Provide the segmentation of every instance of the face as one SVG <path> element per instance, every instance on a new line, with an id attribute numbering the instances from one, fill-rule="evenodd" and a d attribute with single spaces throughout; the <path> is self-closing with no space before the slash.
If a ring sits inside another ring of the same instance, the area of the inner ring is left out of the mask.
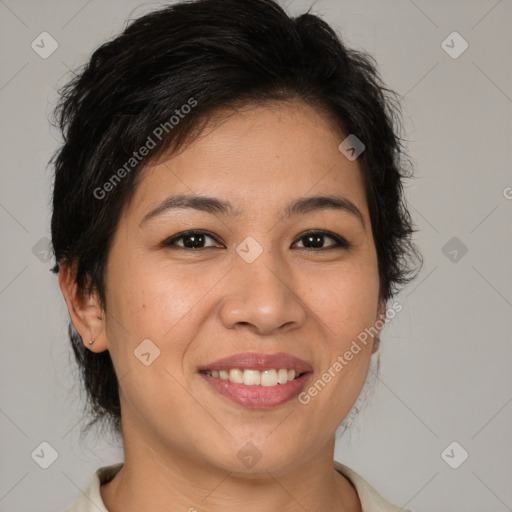
<path id="1" fill-rule="evenodd" d="M 374 345 L 369 338 L 350 359 L 345 356 L 359 335 L 380 319 L 377 259 L 359 163 L 347 159 L 338 148 L 344 137 L 315 109 L 302 103 L 272 104 L 244 109 L 208 127 L 199 138 L 171 158 L 146 168 L 114 236 L 106 272 L 107 312 L 93 327 L 94 351 L 109 350 L 118 376 L 125 438 L 132 431 L 160 456 L 180 456 L 229 471 L 278 471 L 314 456 L 332 441 L 337 427 L 349 412 L 364 383 Z M 246 455 L 260 458 L 253 470 L 244 460 Z M 232 361 L 219 361 L 234 355 Z"/>

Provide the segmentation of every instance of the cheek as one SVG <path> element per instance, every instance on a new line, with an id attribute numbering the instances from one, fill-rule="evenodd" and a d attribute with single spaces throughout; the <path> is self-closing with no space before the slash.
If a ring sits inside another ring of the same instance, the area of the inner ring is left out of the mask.
<path id="1" fill-rule="evenodd" d="M 318 325 L 323 330 L 322 349 L 323 353 L 321 370 L 305 389 L 299 400 L 318 420 L 318 429 L 329 424 L 334 430 L 347 415 L 358 397 L 367 375 L 372 351 L 371 327 L 375 325 L 379 286 L 376 265 L 369 259 L 367 264 L 345 266 L 329 276 L 322 275 L 310 276 L 307 292 L 307 301 L 314 315 L 318 317 Z"/>
<path id="2" fill-rule="evenodd" d="M 119 381 L 121 395 L 128 408 L 138 411 L 143 418 L 152 418 L 151 424 L 155 425 L 162 420 L 155 411 L 166 414 L 174 410 L 192 410 L 195 403 L 187 393 L 183 393 L 184 378 L 181 367 L 191 339 L 195 336 L 200 325 L 197 306 L 205 292 L 205 287 L 197 285 L 193 278 L 150 265 L 141 271 L 142 266 L 133 264 L 113 269 L 109 276 L 109 288 L 111 292 L 107 299 L 110 314 L 107 323 L 107 333 L 111 354 Z"/>
<path id="3" fill-rule="evenodd" d="M 132 352 L 137 345 L 145 339 L 150 339 L 162 350 L 166 351 L 172 358 L 176 358 L 187 349 L 187 340 L 193 339 L 201 324 L 202 300 L 206 292 L 213 287 L 218 280 L 218 276 L 192 269 L 168 265 L 139 264 L 135 261 L 112 269 L 107 287 L 111 292 L 107 298 L 108 310 L 112 313 L 109 324 L 109 340 L 122 351 Z"/>
<path id="4" fill-rule="evenodd" d="M 379 284 L 378 271 L 371 257 L 367 261 L 341 266 L 328 272 L 318 272 L 313 275 L 309 274 L 304 281 L 305 295 L 305 301 L 314 313 L 326 327 L 327 337 L 334 349 L 341 350 L 362 332 L 375 323 L 378 300 Z"/>

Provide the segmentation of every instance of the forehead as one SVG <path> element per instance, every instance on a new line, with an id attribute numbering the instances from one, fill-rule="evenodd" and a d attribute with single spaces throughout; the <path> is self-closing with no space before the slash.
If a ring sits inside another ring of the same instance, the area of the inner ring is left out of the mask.
<path id="1" fill-rule="evenodd" d="M 365 214 L 366 204 L 361 170 L 357 160 L 351 162 L 339 151 L 338 146 L 346 137 L 323 111 L 301 102 L 274 102 L 269 104 L 248 106 L 236 111 L 222 111 L 209 121 L 199 137 L 189 143 L 175 154 L 145 168 L 134 195 L 133 208 L 139 216 L 151 206 L 163 200 L 171 193 L 207 195 L 228 199 L 240 212 L 255 213 L 264 203 L 268 209 L 275 203 L 276 207 L 300 196 L 338 193 L 350 198 Z"/>

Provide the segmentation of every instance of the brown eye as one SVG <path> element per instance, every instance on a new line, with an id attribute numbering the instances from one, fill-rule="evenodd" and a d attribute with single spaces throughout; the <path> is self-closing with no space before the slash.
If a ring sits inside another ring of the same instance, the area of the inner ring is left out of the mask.
<path id="1" fill-rule="evenodd" d="M 163 245 L 167 247 L 173 246 L 181 248 L 195 250 L 213 247 L 221 247 L 213 236 L 203 231 L 187 231 L 164 242 Z M 213 240 L 214 244 L 207 244 L 208 240 Z"/>
<path id="2" fill-rule="evenodd" d="M 298 246 L 299 248 L 312 249 L 323 249 L 348 248 L 349 244 L 342 238 L 332 233 L 324 231 L 310 231 L 299 237 L 299 242 L 302 241 L 302 246 Z M 332 241 L 326 245 L 325 244 L 328 240 Z"/>

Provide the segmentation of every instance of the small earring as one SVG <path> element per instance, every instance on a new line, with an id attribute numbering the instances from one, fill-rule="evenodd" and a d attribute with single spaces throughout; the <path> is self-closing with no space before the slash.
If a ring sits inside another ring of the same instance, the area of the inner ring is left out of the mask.
<path id="1" fill-rule="evenodd" d="M 90 343 L 88 344 L 92 345 L 93 344 L 95 340 L 94 339 L 88 342 Z"/>

